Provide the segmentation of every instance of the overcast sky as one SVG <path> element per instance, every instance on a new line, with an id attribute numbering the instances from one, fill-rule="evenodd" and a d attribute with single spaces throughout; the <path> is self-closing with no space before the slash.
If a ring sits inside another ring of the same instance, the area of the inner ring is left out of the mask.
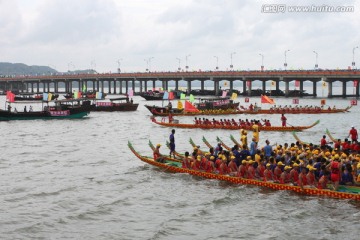
<path id="1" fill-rule="evenodd" d="M 181 68 L 185 68 L 185 59 L 188 54 L 188 65 L 190 70 L 214 70 L 218 61 L 219 70 L 229 69 L 232 51 L 234 69 L 260 69 L 262 58 L 259 54 L 263 54 L 265 69 L 278 69 L 283 68 L 286 49 L 288 69 L 314 69 L 316 56 L 314 49 L 318 54 L 318 63 L 320 68 L 346 68 L 351 65 L 354 46 L 360 46 L 360 4 L 353 1 L 334 1 L 330 0 L 304 1 L 279 0 L 273 1 L 247 0 L 184 0 L 178 1 L 158 0 L 0 0 L 0 62 L 24 63 L 30 65 L 46 65 L 61 71 L 95 68 L 99 72 L 116 72 L 120 58 L 121 70 L 126 72 L 145 71 L 150 58 L 151 71 L 173 71 L 177 69 L 180 61 Z M 289 12 L 288 7 L 293 6 L 354 6 L 354 11 L 349 13 L 341 12 L 296 12 Z M 287 4 L 284 13 L 263 13 L 269 9 L 266 4 Z M 355 49 L 355 63 L 360 67 L 360 49 Z"/>

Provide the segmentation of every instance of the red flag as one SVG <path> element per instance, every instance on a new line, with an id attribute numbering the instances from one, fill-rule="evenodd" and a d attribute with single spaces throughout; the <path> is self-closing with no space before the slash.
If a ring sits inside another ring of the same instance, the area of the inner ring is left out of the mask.
<path id="1" fill-rule="evenodd" d="M 355 88 L 356 87 L 358 86 L 358 80 L 354 80 L 353 83 Z"/>
<path id="2" fill-rule="evenodd" d="M 326 99 L 321 99 L 321 105 L 326 105 Z"/>
<path id="3" fill-rule="evenodd" d="M 174 99 L 174 93 L 172 92 L 167 93 L 169 94 L 168 97 L 169 101 L 170 100 Z"/>
<path id="4" fill-rule="evenodd" d="M 15 100 L 14 101 L 15 97 L 15 93 L 14 95 L 11 91 L 7 91 L 6 98 L 8 102 L 14 102 Z"/>
<path id="5" fill-rule="evenodd" d="M 273 99 L 268 97 L 269 96 L 263 95 L 261 95 L 261 103 L 265 103 L 274 104 L 275 103 Z"/>
<path id="6" fill-rule="evenodd" d="M 245 99 L 246 104 L 247 103 L 249 102 L 249 98 L 247 96 Z"/>
<path id="7" fill-rule="evenodd" d="M 299 104 L 299 99 L 295 98 L 294 98 L 292 102 L 294 104 Z"/>
<path id="8" fill-rule="evenodd" d="M 249 80 L 247 81 L 246 82 L 246 86 L 249 87 L 250 87 L 251 83 Z"/>
<path id="9" fill-rule="evenodd" d="M 350 104 L 353 106 L 357 106 L 357 100 L 355 99 L 351 100 L 350 99 Z"/>
<path id="10" fill-rule="evenodd" d="M 199 112 L 199 110 L 193 105 L 188 101 L 185 101 L 185 112 Z"/>
<path id="11" fill-rule="evenodd" d="M 300 81 L 299 80 L 295 80 L 295 87 L 299 87 L 300 85 Z"/>

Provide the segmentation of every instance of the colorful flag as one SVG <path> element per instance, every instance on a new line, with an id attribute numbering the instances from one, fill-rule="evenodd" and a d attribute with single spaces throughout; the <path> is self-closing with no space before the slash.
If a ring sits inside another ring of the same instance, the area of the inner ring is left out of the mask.
<path id="1" fill-rule="evenodd" d="M 325 88 L 326 86 L 326 82 L 324 81 L 322 81 L 322 87 Z"/>
<path id="2" fill-rule="evenodd" d="M 227 91 L 222 91 L 222 96 L 220 97 L 225 98 L 227 94 Z"/>
<path id="3" fill-rule="evenodd" d="M 169 93 L 166 91 L 165 91 L 163 96 L 163 100 L 165 100 L 169 99 Z"/>
<path id="4" fill-rule="evenodd" d="M 321 105 L 326 105 L 326 99 L 321 99 Z"/>
<path id="5" fill-rule="evenodd" d="M 82 92 L 86 92 L 87 88 L 86 89 L 86 85 L 87 84 L 83 83 Z"/>
<path id="6" fill-rule="evenodd" d="M 264 103 L 275 104 L 274 100 L 273 99 L 268 97 L 269 96 L 263 95 L 261 95 L 261 103 Z"/>
<path id="7" fill-rule="evenodd" d="M 6 98 L 8 102 L 14 102 L 15 100 L 15 94 L 10 91 L 7 91 Z"/>
<path id="8" fill-rule="evenodd" d="M 48 93 L 43 93 L 43 101 L 48 101 Z"/>
<path id="9" fill-rule="evenodd" d="M 353 106 L 357 106 L 357 100 L 356 99 L 352 99 L 351 101 L 350 99 L 350 105 Z"/>
<path id="10" fill-rule="evenodd" d="M 246 86 L 249 87 L 251 86 L 251 83 L 249 79 L 247 82 L 246 80 Z"/>
<path id="11" fill-rule="evenodd" d="M 51 101 L 52 99 L 53 94 L 49 93 L 48 92 L 48 96 L 47 101 Z"/>
<path id="12" fill-rule="evenodd" d="M 76 91 L 72 94 L 74 95 L 74 99 L 78 99 L 78 92 Z"/>
<path id="13" fill-rule="evenodd" d="M 357 87 L 358 85 L 358 80 L 354 80 L 353 83 L 354 87 Z"/>
<path id="14" fill-rule="evenodd" d="M 130 89 L 128 95 L 130 97 L 134 96 L 134 92 L 133 89 Z"/>
<path id="15" fill-rule="evenodd" d="M 183 93 L 181 93 L 180 98 L 182 100 L 184 100 L 186 97 L 187 96 Z"/>
<path id="16" fill-rule="evenodd" d="M 174 98 L 174 93 L 173 92 L 169 92 L 169 97 L 168 95 L 169 100 L 175 99 Z"/>
<path id="17" fill-rule="evenodd" d="M 96 99 L 102 99 L 102 92 L 96 92 Z"/>
<path id="18" fill-rule="evenodd" d="M 185 111 L 188 112 L 199 112 L 199 110 L 193 105 L 188 101 L 185 101 Z"/>
<path id="19" fill-rule="evenodd" d="M 233 92 L 231 98 L 233 100 L 237 99 L 237 93 Z"/>
<path id="20" fill-rule="evenodd" d="M 194 96 L 191 94 L 190 95 L 189 100 L 190 102 L 194 102 L 195 100 Z"/>
<path id="21" fill-rule="evenodd" d="M 299 87 L 300 85 L 300 81 L 299 80 L 295 80 L 295 87 Z"/>
<path id="22" fill-rule="evenodd" d="M 179 109 L 183 109 L 183 106 L 182 101 L 179 100 L 177 104 L 177 108 Z"/>

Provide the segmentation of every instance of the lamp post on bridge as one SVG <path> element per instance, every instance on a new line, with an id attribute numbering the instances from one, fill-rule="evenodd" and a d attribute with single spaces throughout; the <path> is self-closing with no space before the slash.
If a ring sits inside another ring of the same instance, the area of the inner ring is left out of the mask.
<path id="1" fill-rule="evenodd" d="M 95 68 L 96 70 L 96 64 L 95 60 L 92 60 L 90 64 L 90 68 L 92 68 L 89 70 L 94 70 L 92 71 L 96 72 Z"/>
<path id="2" fill-rule="evenodd" d="M 285 50 L 284 54 L 285 58 L 284 65 L 285 70 L 286 70 L 287 64 L 287 52 L 291 50 Z"/>
<path id="3" fill-rule="evenodd" d="M 318 67 L 318 53 L 314 50 L 313 52 L 315 53 L 316 57 L 315 65 L 315 69 L 319 68 Z"/>
<path id="4" fill-rule="evenodd" d="M 353 53 L 352 64 L 352 68 L 355 68 L 355 56 L 354 58 L 355 53 L 355 49 L 360 48 L 357 46 L 353 48 Z"/>
<path id="5" fill-rule="evenodd" d="M 262 60 L 261 67 L 261 71 L 265 70 L 264 69 L 264 55 L 260 53 L 259 55 L 261 56 Z"/>
<path id="6" fill-rule="evenodd" d="M 178 61 L 178 71 L 182 70 L 181 69 L 181 59 L 180 58 L 176 58 Z"/>
<path id="7" fill-rule="evenodd" d="M 155 58 L 154 57 L 150 57 L 148 60 L 149 64 L 149 73 L 151 70 L 151 60 Z"/>
<path id="8" fill-rule="evenodd" d="M 218 58 L 219 60 L 218 56 L 214 56 L 215 59 L 216 57 L 216 70 L 218 70 L 219 69 L 218 64 Z"/>
<path id="9" fill-rule="evenodd" d="M 190 55 L 192 54 L 189 54 L 185 56 L 186 64 L 185 68 L 186 70 L 187 72 L 189 67 L 188 64 L 188 57 L 192 56 Z"/>
<path id="10" fill-rule="evenodd" d="M 124 59 L 121 58 L 117 60 L 118 66 L 118 70 L 117 68 L 119 74 L 120 72 L 121 74 L 121 61 Z"/>
<path id="11" fill-rule="evenodd" d="M 231 62 L 230 65 L 230 70 L 233 70 L 233 54 L 236 54 L 236 52 L 232 52 L 230 55 Z"/>

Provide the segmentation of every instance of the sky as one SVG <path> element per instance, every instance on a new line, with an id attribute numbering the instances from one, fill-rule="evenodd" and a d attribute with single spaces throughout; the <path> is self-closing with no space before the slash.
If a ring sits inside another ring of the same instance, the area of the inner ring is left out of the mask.
<path id="1" fill-rule="evenodd" d="M 263 63 L 265 70 L 284 69 L 285 55 L 288 69 L 314 69 L 317 54 L 319 69 L 343 69 L 351 66 L 353 55 L 357 66 L 360 66 L 360 49 L 354 48 L 360 45 L 360 1 L 336 0 L 297 1 L 289 0 L 262 1 L 258 0 L 184 0 L 180 1 L 156 0 L 0 0 L 0 62 L 23 63 L 30 65 L 38 65 L 49 66 L 59 71 L 86 69 L 94 69 L 100 73 L 116 72 L 119 65 L 122 72 L 144 72 L 147 68 L 153 71 L 175 71 L 179 68 L 184 69 L 187 64 L 190 70 L 201 71 L 215 70 L 216 66 L 221 70 L 230 70 L 231 60 L 235 70 L 259 70 Z M 333 12 L 321 10 L 325 7 L 343 7 L 351 7 L 350 12 Z M 317 9 L 310 12 L 291 12 L 293 6 Z"/>

